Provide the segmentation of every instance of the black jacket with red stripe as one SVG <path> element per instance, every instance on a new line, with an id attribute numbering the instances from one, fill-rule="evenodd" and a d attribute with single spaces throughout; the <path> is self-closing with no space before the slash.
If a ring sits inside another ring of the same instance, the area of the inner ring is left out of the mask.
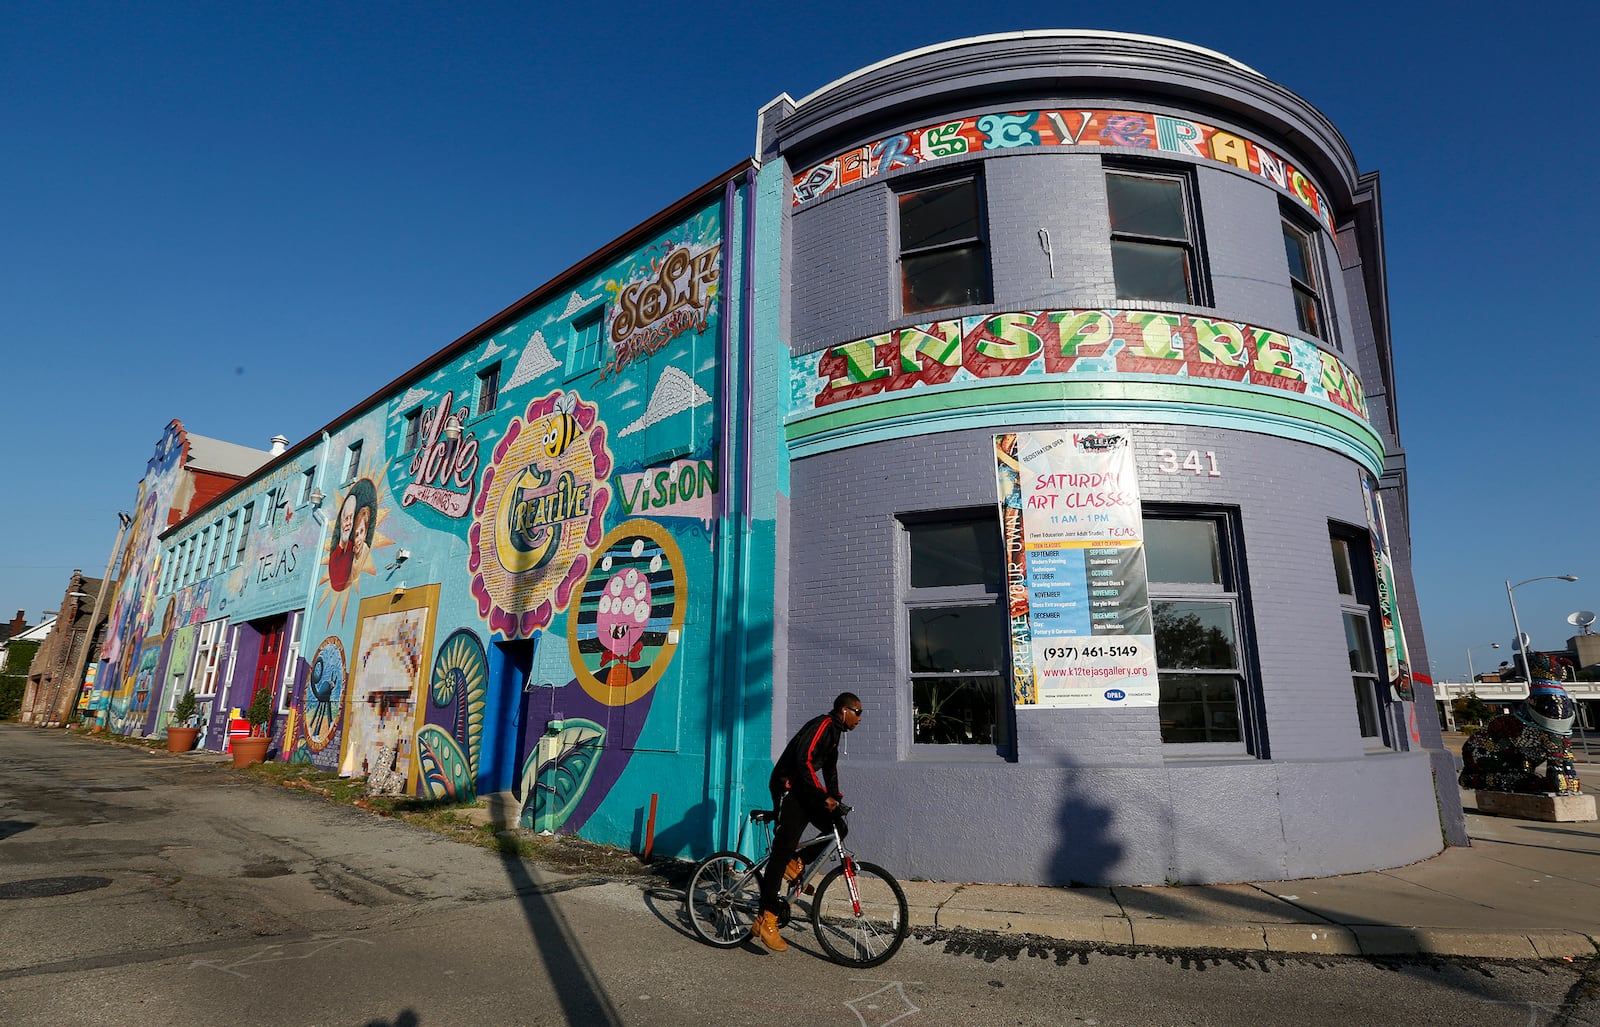
<path id="1" fill-rule="evenodd" d="M 839 739 L 844 726 L 831 712 L 809 720 L 790 741 L 776 763 L 768 784 L 775 802 L 786 791 L 790 791 L 809 808 L 823 807 L 827 798 L 840 799 L 837 764 Z"/>

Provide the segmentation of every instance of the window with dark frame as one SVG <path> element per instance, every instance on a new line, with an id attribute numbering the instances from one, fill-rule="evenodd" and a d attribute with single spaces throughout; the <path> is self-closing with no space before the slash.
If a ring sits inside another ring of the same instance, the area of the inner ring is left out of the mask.
<path id="1" fill-rule="evenodd" d="M 359 473 L 361 456 L 363 447 L 363 440 L 358 439 L 348 446 L 344 477 L 346 482 L 353 482 Z"/>
<path id="2" fill-rule="evenodd" d="M 240 513 L 240 527 L 234 561 L 235 565 L 243 561 L 247 550 L 247 544 L 253 518 L 254 504 L 250 503 L 245 505 Z"/>
<path id="3" fill-rule="evenodd" d="M 1326 339 L 1321 297 L 1320 280 L 1312 235 L 1286 217 L 1282 220 L 1282 234 L 1293 294 L 1297 326 L 1300 331 L 1320 339 Z"/>
<path id="4" fill-rule="evenodd" d="M 497 363 L 477 374 L 477 398 L 475 415 L 479 416 L 492 412 L 498 403 L 501 364 Z"/>
<path id="5" fill-rule="evenodd" d="M 1196 220 L 1191 200 L 1191 184 L 1187 174 L 1108 169 L 1105 176 L 1115 286 L 1117 298 L 1175 302 L 1203 306 L 1204 302 L 1199 265 Z"/>
<path id="6" fill-rule="evenodd" d="M 1163 743 L 1216 746 L 1218 752 L 1237 751 L 1263 754 L 1264 747 L 1250 714 L 1254 688 L 1241 589 L 1241 558 L 1230 510 L 1182 512 L 1167 508 L 1146 509 L 1144 518 L 1145 548 L 1158 668 L 1160 733 Z"/>
<path id="7" fill-rule="evenodd" d="M 411 452 L 419 447 L 421 439 L 421 422 L 422 408 L 419 407 L 405 414 L 405 425 L 404 440 L 402 448 L 402 452 Z"/>
<path id="8" fill-rule="evenodd" d="M 908 314 L 944 308 L 985 304 L 990 301 L 989 271 L 983 212 L 982 191 L 975 176 L 898 193 L 899 254 L 901 277 L 901 312 Z"/>
<path id="9" fill-rule="evenodd" d="M 998 514 L 988 511 L 901 519 L 909 553 L 909 580 L 905 598 L 913 744 L 931 746 L 986 746 L 1009 758 L 1013 748 L 1013 713 L 1008 685 L 1009 635 L 1003 598 L 1003 564 Z"/>
<path id="10" fill-rule="evenodd" d="M 1359 529 L 1330 526 L 1330 540 L 1354 696 L 1357 722 L 1361 738 L 1384 745 L 1383 713 L 1385 702 L 1377 657 L 1376 612 L 1377 597 L 1370 543 Z"/>

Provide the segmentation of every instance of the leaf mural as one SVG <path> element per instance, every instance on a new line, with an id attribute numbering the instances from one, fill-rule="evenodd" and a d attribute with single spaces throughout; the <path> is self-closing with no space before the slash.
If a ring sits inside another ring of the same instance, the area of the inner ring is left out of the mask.
<path id="1" fill-rule="evenodd" d="M 472 771 L 456 740 L 441 728 L 430 724 L 419 729 L 416 735 L 416 750 L 419 762 L 420 790 L 428 798 L 462 801 L 475 795 Z"/>
<path id="2" fill-rule="evenodd" d="M 539 831 L 555 831 L 565 822 L 582 798 L 599 763 L 606 734 L 606 729 L 591 720 L 569 719 L 561 732 L 542 736 L 524 763 L 519 792 L 524 804 L 519 818 L 519 826 Z"/>
<path id="3" fill-rule="evenodd" d="M 458 751 L 465 751 L 467 768 L 474 781 L 478 772 L 487 692 L 487 658 L 483 644 L 472 630 L 462 628 L 451 633 L 440 647 L 434 662 L 429 694 L 434 705 L 441 708 L 455 707 L 452 735 Z"/>

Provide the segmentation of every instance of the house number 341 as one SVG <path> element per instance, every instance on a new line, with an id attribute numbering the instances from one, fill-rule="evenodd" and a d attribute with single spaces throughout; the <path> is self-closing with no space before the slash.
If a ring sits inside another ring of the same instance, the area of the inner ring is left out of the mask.
<path id="1" fill-rule="evenodd" d="M 1190 450 L 1181 459 L 1177 451 L 1169 449 L 1161 449 L 1156 452 L 1159 459 L 1158 470 L 1164 474 L 1191 473 L 1197 476 L 1216 477 L 1222 476 L 1215 453 L 1211 451 Z"/>

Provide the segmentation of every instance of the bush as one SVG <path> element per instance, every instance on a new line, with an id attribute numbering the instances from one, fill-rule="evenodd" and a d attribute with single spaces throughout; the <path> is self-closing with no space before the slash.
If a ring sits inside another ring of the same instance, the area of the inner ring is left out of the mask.
<path id="1" fill-rule="evenodd" d="M 16 717 L 19 712 L 27 680 L 25 675 L 9 675 L 0 675 L 0 720 L 8 720 Z"/>

